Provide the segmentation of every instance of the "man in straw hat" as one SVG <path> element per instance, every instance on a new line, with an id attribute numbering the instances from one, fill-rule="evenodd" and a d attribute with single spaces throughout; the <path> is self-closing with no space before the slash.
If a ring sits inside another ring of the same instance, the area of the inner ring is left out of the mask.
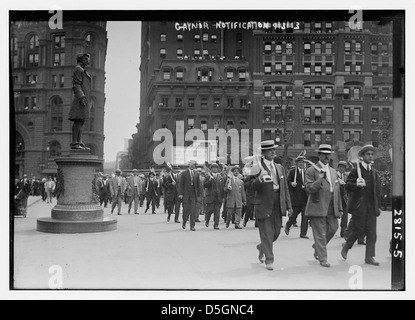
<path id="1" fill-rule="evenodd" d="M 307 202 L 307 194 L 305 188 L 305 174 L 304 157 L 300 155 L 295 159 L 296 165 L 293 169 L 291 169 L 288 175 L 288 182 L 293 210 L 293 213 L 286 223 L 285 230 L 286 235 L 289 235 L 290 229 L 292 225 L 294 225 L 298 215 L 301 213 L 301 220 L 300 237 L 303 238 L 308 239 L 307 233 L 308 227 L 308 218 L 304 215 Z"/>
<path id="2" fill-rule="evenodd" d="M 254 206 L 254 211 L 259 232 L 261 243 L 256 246 L 259 253 L 258 258 L 262 264 L 265 260 L 267 270 L 273 270 L 274 255 L 273 252 L 273 244 L 278 238 L 280 234 L 282 223 L 282 217 L 286 215 L 287 209 L 290 216 L 292 213 L 291 201 L 288 189 L 287 179 L 284 168 L 273 161 L 276 156 L 276 146 L 273 140 L 261 141 L 261 148 L 262 158 L 252 169 L 253 172 L 260 172 L 255 179 L 251 180 L 252 186 L 255 191 Z"/>
<path id="3" fill-rule="evenodd" d="M 346 189 L 352 193 L 349 202 L 349 212 L 353 215 L 349 225 L 350 229 L 347 239 L 342 248 L 341 254 L 344 259 L 347 259 L 347 253 L 361 234 L 366 234 L 366 242 L 365 263 L 368 264 L 378 266 L 379 262 L 374 259 L 375 255 L 375 245 L 377 236 L 376 231 L 376 221 L 381 211 L 379 207 L 380 203 L 380 178 L 377 170 L 372 168 L 372 164 L 375 150 L 373 145 L 367 144 L 359 152 L 359 156 L 364 160 L 359 165 L 362 179 L 364 180 L 359 179 L 358 168 L 353 168 L 348 177 L 346 183 Z"/>
<path id="4" fill-rule="evenodd" d="M 134 214 L 139 214 L 138 212 L 139 200 L 139 196 L 142 191 L 141 177 L 138 176 L 138 170 L 133 168 L 132 172 L 132 176 L 128 177 L 127 182 L 127 187 L 130 192 L 130 194 L 128 206 L 128 214 L 131 214 L 130 213 L 133 201 L 134 203 Z"/>
<path id="5" fill-rule="evenodd" d="M 111 215 L 117 205 L 118 213 L 116 214 L 121 215 L 122 198 L 126 189 L 127 185 L 125 180 L 121 175 L 121 170 L 116 168 L 115 172 L 115 176 L 111 178 L 109 183 L 110 185 L 110 192 L 112 200 Z"/>
<path id="6" fill-rule="evenodd" d="M 317 150 L 319 159 L 318 163 L 308 168 L 306 172 L 306 181 L 305 185 L 308 195 L 308 199 L 305 211 L 305 215 L 309 217 L 312 229 L 314 240 L 313 248 L 314 248 L 314 256 L 319 262 L 322 267 L 331 267 L 327 260 L 327 245 L 337 231 L 339 224 L 337 219 L 343 214 L 343 210 L 341 201 L 340 188 L 335 170 L 329 166 L 330 157 L 333 152 L 330 144 L 321 144 Z"/>
<path id="7" fill-rule="evenodd" d="M 214 225 L 213 226 L 215 230 L 219 230 L 220 211 L 222 204 L 224 196 L 224 185 L 226 178 L 226 176 L 218 172 L 219 170 L 219 165 L 216 163 L 212 163 L 210 166 L 210 172 L 206 175 L 204 183 L 204 187 L 206 188 L 206 203 L 207 207 L 205 215 L 205 226 L 209 227 L 210 218 L 213 212 Z"/>

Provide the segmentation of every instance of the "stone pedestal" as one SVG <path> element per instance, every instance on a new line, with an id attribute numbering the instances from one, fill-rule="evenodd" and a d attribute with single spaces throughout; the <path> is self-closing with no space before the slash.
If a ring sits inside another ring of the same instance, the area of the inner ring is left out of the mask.
<path id="1" fill-rule="evenodd" d="M 99 193 L 96 184 L 97 176 L 95 172 L 104 161 L 84 150 L 71 150 L 69 155 L 57 158 L 55 160 L 58 166 L 58 170 L 57 181 L 55 191 L 57 195 L 57 204 L 51 211 L 51 217 L 37 219 L 37 231 L 52 233 L 85 233 L 100 232 L 116 230 L 117 226 L 117 220 L 113 217 L 104 217 L 103 210 L 99 205 Z"/>

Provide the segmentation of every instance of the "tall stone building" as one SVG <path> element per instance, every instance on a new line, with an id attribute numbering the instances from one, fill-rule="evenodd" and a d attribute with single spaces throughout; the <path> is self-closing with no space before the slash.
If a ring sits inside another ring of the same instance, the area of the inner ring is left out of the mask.
<path id="1" fill-rule="evenodd" d="M 286 147 L 287 156 L 292 159 L 305 149 L 309 158 L 317 157 L 315 150 L 320 143 L 328 143 L 336 147 L 335 161 L 346 159 L 346 143 L 351 140 L 376 144 L 380 120 L 391 117 L 392 101 L 392 23 L 380 24 L 376 21 L 364 21 L 360 29 L 350 28 L 348 21 L 317 21 L 313 22 L 293 21 L 286 23 L 273 22 L 268 25 L 241 23 L 230 25 L 214 21 L 195 23 L 164 21 L 142 23 L 141 85 L 140 120 L 136 140 L 140 166 L 147 167 L 153 160 L 153 150 L 160 142 L 152 140 L 155 131 L 161 128 L 167 128 L 175 135 L 174 145 L 181 142 L 176 138 L 194 127 L 205 131 L 212 128 L 261 130 L 261 139 L 274 139 Z"/>
<path id="2" fill-rule="evenodd" d="M 63 29 L 50 29 L 47 22 L 33 22 L 25 21 L 12 23 L 10 30 L 10 52 L 12 72 L 12 87 L 14 98 L 11 102 L 15 118 L 15 137 L 16 150 L 15 155 L 15 176 L 20 177 L 24 174 L 38 177 L 56 174 L 57 167 L 54 158 L 69 150 L 72 122 L 67 119 L 74 94 L 72 90 L 72 71 L 76 63 L 76 55 L 81 52 L 88 52 L 91 56 L 91 62 L 88 69 L 92 76 L 92 97 L 89 121 L 84 126 L 83 139 L 93 154 L 103 157 L 104 128 L 105 84 L 105 63 L 107 48 L 107 39 L 106 22 L 89 22 L 83 21 L 63 22 Z"/>

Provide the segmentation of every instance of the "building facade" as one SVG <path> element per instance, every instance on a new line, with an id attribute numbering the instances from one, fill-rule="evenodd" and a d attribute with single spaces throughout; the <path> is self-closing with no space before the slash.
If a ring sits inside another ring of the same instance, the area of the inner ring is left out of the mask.
<path id="1" fill-rule="evenodd" d="M 143 22 L 142 27 L 140 126 L 138 144 L 140 166 L 146 167 L 154 161 L 153 150 L 160 143 L 152 139 L 154 132 L 161 128 L 168 128 L 176 138 L 194 127 L 206 131 L 212 128 L 261 130 L 261 139 L 274 139 L 286 147 L 287 156 L 292 159 L 305 149 L 308 157 L 317 157 L 315 150 L 321 142 L 335 146 L 335 161 L 346 159 L 346 146 L 348 141 L 370 142 L 376 145 L 380 122 L 392 115 L 392 24 L 381 24 L 376 21 L 364 21 L 360 29 L 350 28 L 349 22 L 335 21 L 297 22 L 283 26 L 271 23 L 269 28 L 226 28 L 215 22 L 192 24 L 167 21 Z M 219 151 L 229 155 L 229 149 Z M 175 138 L 175 145 L 181 142 Z"/>
<path id="2" fill-rule="evenodd" d="M 104 133 L 105 79 L 105 61 L 107 49 L 107 39 L 106 22 L 87 22 L 83 21 L 63 22 L 63 29 L 50 29 L 47 22 L 13 22 L 10 29 L 10 52 L 12 72 L 12 87 L 14 96 L 11 102 L 15 119 L 15 176 L 20 177 L 24 174 L 38 177 L 56 174 L 57 166 L 54 159 L 69 150 L 72 122 L 68 120 L 68 115 L 73 98 L 72 83 L 72 71 L 76 63 L 76 54 L 83 52 L 89 53 L 91 57 L 88 69 L 92 76 L 92 86 L 90 118 L 83 128 L 83 141 L 91 149 L 91 153 L 103 158 Z"/>

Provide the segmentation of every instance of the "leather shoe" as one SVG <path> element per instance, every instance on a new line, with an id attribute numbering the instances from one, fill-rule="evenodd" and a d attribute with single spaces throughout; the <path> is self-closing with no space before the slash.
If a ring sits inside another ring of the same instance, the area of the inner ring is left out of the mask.
<path id="1" fill-rule="evenodd" d="M 330 264 L 326 261 L 320 261 L 320 265 L 323 267 L 329 268 L 330 266 Z"/>
<path id="2" fill-rule="evenodd" d="M 290 230 L 286 225 L 284 229 L 286 235 L 288 236 L 290 231 Z"/>
<path id="3" fill-rule="evenodd" d="M 273 264 L 272 263 L 268 263 L 267 265 L 266 263 L 266 269 L 272 271 L 273 271 Z"/>
<path id="4" fill-rule="evenodd" d="M 260 263 L 264 263 L 265 260 L 264 253 L 262 250 L 263 249 L 259 246 L 261 245 L 257 245 L 256 247 L 259 252 L 258 258 L 260 262 Z"/>
<path id="5" fill-rule="evenodd" d="M 245 226 L 247 225 L 245 221 L 243 224 L 243 227 L 247 227 Z"/>
<path id="6" fill-rule="evenodd" d="M 179 220 L 175 220 L 175 223 L 180 223 L 180 221 Z"/>
<path id="7" fill-rule="evenodd" d="M 309 237 L 305 235 L 300 235 L 300 238 L 307 239 L 309 239 Z"/>
<path id="8" fill-rule="evenodd" d="M 205 221 L 205 226 L 208 227 L 209 227 L 209 222 L 207 221 Z"/>
<path id="9" fill-rule="evenodd" d="M 184 229 L 186 229 L 186 224 L 184 222 L 182 225 L 183 230 Z"/>
<path id="10" fill-rule="evenodd" d="M 228 221 L 226 224 L 226 228 L 229 228 L 230 224 Z"/>
<path id="11" fill-rule="evenodd" d="M 363 239 L 363 241 L 358 241 L 358 244 L 361 245 L 366 245 L 366 243 Z"/>
<path id="12" fill-rule="evenodd" d="M 199 219 L 197 220 L 194 221 L 196 222 L 201 222 Z"/>
<path id="13" fill-rule="evenodd" d="M 195 231 L 197 230 L 193 227 L 191 227 L 190 229 L 191 231 Z"/>
<path id="14" fill-rule="evenodd" d="M 347 260 L 347 256 L 348 250 L 345 245 L 345 243 L 342 244 L 341 256 L 342 256 L 344 260 Z"/>
<path id="15" fill-rule="evenodd" d="M 214 227 L 215 230 L 219 230 L 219 227 L 215 226 L 217 227 Z"/>
<path id="16" fill-rule="evenodd" d="M 316 251 L 315 250 L 315 246 L 313 243 L 312 247 L 314 250 L 314 258 L 317 260 L 319 260 L 319 258 Z"/>
<path id="17" fill-rule="evenodd" d="M 243 228 L 237 225 L 235 225 L 235 229 L 241 229 Z"/>
<path id="18" fill-rule="evenodd" d="M 372 256 L 371 258 L 367 259 L 365 259 L 365 263 L 368 264 L 376 266 L 379 266 L 380 264 L 380 263 L 376 261 Z"/>

